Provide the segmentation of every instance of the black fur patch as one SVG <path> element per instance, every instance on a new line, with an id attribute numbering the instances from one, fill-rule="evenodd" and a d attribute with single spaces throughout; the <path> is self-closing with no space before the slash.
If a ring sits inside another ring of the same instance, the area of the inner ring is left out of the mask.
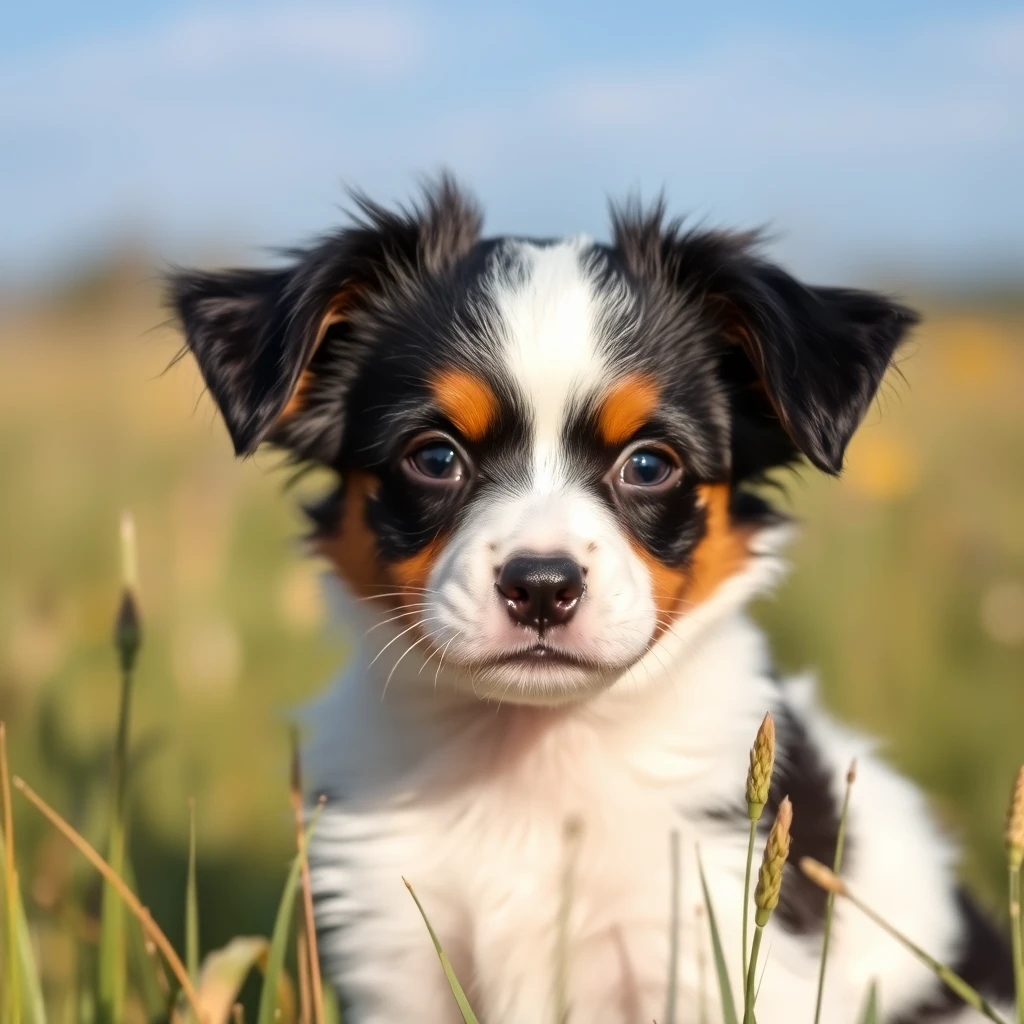
<path id="1" fill-rule="evenodd" d="M 961 953 L 949 966 L 986 999 L 1013 1005 L 1014 987 L 1012 960 L 1008 938 L 999 932 L 964 891 L 958 890 L 956 894 L 957 907 L 961 918 Z M 918 1007 L 894 1020 L 892 1024 L 936 1024 L 953 1019 L 963 1010 L 964 1004 L 951 990 L 936 980 L 933 994 L 924 1000 Z"/>
<path id="2" fill-rule="evenodd" d="M 841 809 L 835 790 L 835 775 L 824 763 L 819 750 L 808 734 L 805 726 L 794 713 L 783 710 L 775 718 L 777 739 L 776 762 L 769 799 L 763 819 L 770 825 L 783 798 L 788 796 L 793 806 L 792 844 L 789 859 L 785 868 L 779 906 L 776 913 L 786 930 L 800 934 L 816 934 L 823 930 L 827 895 L 798 869 L 799 860 L 806 855 L 830 866 L 834 859 Z M 844 864 L 849 866 L 857 855 L 847 834 L 844 850 Z"/>
<path id="3" fill-rule="evenodd" d="M 734 479 L 750 477 L 802 455 L 819 468 L 834 475 L 841 470 L 846 446 L 863 417 L 899 343 L 919 318 L 913 311 L 871 292 L 805 286 L 761 256 L 758 234 L 683 230 L 681 220 L 666 221 L 663 202 L 646 211 L 633 204 L 612 213 L 615 244 L 631 274 L 639 281 L 657 284 L 653 300 L 670 322 L 677 319 L 680 296 L 692 310 L 699 307 L 701 328 L 713 338 L 722 380 L 731 395 Z"/>
<path id="4" fill-rule="evenodd" d="M 822 932 L 827 898 L 821 889 L 808 880 L 797 867 L 800 858 L 807 856 L 829 865 L 833 864 L 841 807 L 836 797 L 833 774 L 826 766 L 817 747 L 808 735 L 806 728 L 793 712 L 783 708 L 774 712 L 776 731 L 776 759 L 769 799 L 759 825 L 759 845 L 764 843 L 783 799 L 788 796 L 793 806 L 793 820 L 790 856 L 784 871 L 779 905 L 774 916 L 787 930 L 795 934 L 814 935 Z M 745 805 L 739 797 L 734 805 L 707 810 L 708 817 L 744 831 L 750 826 Z M 847 834 L 843 862 L 849 866 L 856 853 Z"/>
<path id="5" fill-rule="evenodd" d="M 168 278 L 168 301 L 179 318 L 206 383 L 221 410 L 238 454 L 249 455 L 268 437 L 300 458 L 328 462 L 337 451 L 345 420 L 344 400 L 373 337 L 355 327 L 372 307 L 371 323 L 383 323 L 397 310 L 408 310 L 431 278 L 445 274 L 473 249 L 479 238 L 482 217 L 477 206 L 446 175 L 427 191 L 420 206 L 392 212 L 359 193 L 353 195 L 358 211 L 351 225 L 328 235 L 309 248 L 289 250 L 290 264 L 280 269 L 215 272 L 178 271 Z M 310 382 L 303 415 L 275 430 L 275 423 L 295 390 L 301 374 L 309 369 Z M 351 297 L 344 322 L 331 328 L 316 346 L 322 323 L 339 293 L 347 290 Z"/>
<path id="6" fill-rule="evenodd" d="M 472 511 L 476 498 L 499 486 L 511 494 L 530 485 L 530 411 L 507 373 L 502 353 L 509 326 L 498 321 L 493 287 L 514 288 L 531 274 L 518 239 L 480 239 L 481 216 L 475 203 L 445 176 L 413 208 L 390 211 L 359 194 L 354 221 L 308 248 L 288 252 L 290 264 L 274 270 L 173 274 L 168 289 L 192 350 L 240 454 L 249 454 L 265 439 L 285 448 L 296 461 L 326 465 L 342 478 L 353 470 L 371 473 L 381 481 L 367 518 L 385 558 L 407 558 Z M 613 243 L 581 250 L 580 265 L 595 297 L 594 343 L 613 374 L 642 372 L 657 382 L 659 408 L 639 433 L 673 447 L 685 469 L 681 484 L 669 492 L 614 504 L 624 528 L 655 557 L 668 565 L 683 566 L 705 526 L 695 491 L 701 483 L 728 483 L 734 491 L 802 454 L 824 470 L 837 473 L 846 446 L 913 314 L 878 295 L 804 286 L 762 258 L 754 234 L 682 230 L 659 203 L 647 211 L 634 204 L 612 211 Z M 452 431 L 429 390 L 431 377 L 444 370 L 466 370 L 484 378 L 498 400 L 501 415 L 485 439 L 461 443 L 474 463 L 473 486 L 441 493 L 420 488 L 399 469 L 404 448 L 418 430 Z M 592 421 L 601 381 L 580 382 L 575 414 L 565 428 L 566 478 L 612 500 L 604 477 L 621 452 L 601 447 Z M 323 514 L 339 508 L 336 501 L 322 506 L 317 529 L 331 532 Z"/>

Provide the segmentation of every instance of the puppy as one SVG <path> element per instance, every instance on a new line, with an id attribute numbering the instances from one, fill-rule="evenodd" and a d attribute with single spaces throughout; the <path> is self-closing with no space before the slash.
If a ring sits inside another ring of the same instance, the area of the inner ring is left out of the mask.
<path id="1" fill-rule="evenodd" d="M 954 851 L 930 818 L 922 795 L 874 756 L 871 745 L 822 714 L 808 681 L 781 682 L 744 605 L 779 578 L 786 523 L 750 487 L 802 458 L 828 475 L 841 472 L 845 449 L 916 314 L 879 294 L 804 285 L 760 255 L 756 235 L 685 229 L 658 205 L 613 210 L 611 242 L 482 237 L 477 205 L 444 177 L 411 209 L 390 211 L 360 196 L 354 221 L 274 269 L 174 274 L 169 290 L 188 342 L 240 456 L 267 441 L 336 475 L 337 489 L 313 511 L 316 548 L 336 569 L 343 612 L 359 640 L 347 669 L 310 714 L 312 790 L 328 800 L 310 852 L 322 960 L 356 1024 L 446 1024 L 460 1018 L 403 876 L 413 884 L 481 1019 L 489 1024 L 539 1024 L 553 1019 L 561 999 L 576 1024 L 638 1024 L 669 1020 L 671 949 L 675 945 L 674 1021 L 696 1021 L 703 998 L 720 1021 L 697 859 L 703 864 L 737 997 L 741 970 L 741 914 L 748 827 L 743 794 L 749 747 L 767 710 L 778 730 L 777 766 L 759 847 L 784 795 L 794 806 L 792 851 L 778 907 L 767 928 L 756 1012 L 761 1023 L 812 1021 L 826 899 L 793 865 L 805 854 L 831 863 L 848 764 L 860 765 L 848 825 L 844 872 L 852 888 L 993 1000 L 1010 1000 L 1012 975 L 1005 945 L 956 885 Z M 969 1019 L 954 997 L 898 945 L 853 909 L 837 906 L 822 1019 L 854 1022 L 874 981 L 886 1021 L 912 1024 Z"/>

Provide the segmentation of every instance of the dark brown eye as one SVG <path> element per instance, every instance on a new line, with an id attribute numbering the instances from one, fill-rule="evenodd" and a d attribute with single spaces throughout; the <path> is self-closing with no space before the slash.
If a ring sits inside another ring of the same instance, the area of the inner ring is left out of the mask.
<path id="1" fill-rule="evenodd" d="M 462 457 L 452 443 L 443 438 L 431 438 L 414 447 L 404 459 L 405 467 L 410 474 L 422 482 L 448 485 L 459 484 L 467 477 L 466 467 Z"/>
<path id="2" fill-rule="evenodd" d="M 657 491 L 666 489 L 675 484 L 681 474 L 681 470 L 677 461 L 669 452 L 655 447 L 641 447 L 633 450 L 624 459 L 619 470 L 617 484 L 628 489 Z"/>

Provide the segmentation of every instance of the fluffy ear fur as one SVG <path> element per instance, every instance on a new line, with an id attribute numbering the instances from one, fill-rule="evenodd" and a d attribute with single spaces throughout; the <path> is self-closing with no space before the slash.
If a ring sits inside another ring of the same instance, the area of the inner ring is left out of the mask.
<path id="1" fill-rule="evenodd" d="M 220 410 L 238 454 L 252 453 L 283 409 L 294 390 L 308 355 L 304 339 L 289 331 L 284 320 L 284 295 L 291 271 L 238 270 L 214 273 L 184 271 L 173 274 L 168 283 L 169 301 L 184 328 L 187 344 L 197 361 L 205 381 Z"/>
<path id="2" fill-rule="evenodd" d="M 330 463 L 340 448 L 345 395 L 372 339 L 361 322 L 374 308 L 383 309 L 397 292 L 417 287 L 430 275 L 443 271 L 467 252 L 479 238 L 481 219 L 476 207 L 447 175 L 426 188 L 421 206 L 391 212 L 359 194 L 354 197 L 359 212 L 351 225 L 326 237 L 309 249 L 291 251 L 289 265 L 274 270 L 241 270 L 213 273 L 182 271 L 169 276 L 168 298 L 182 325 L 186 340 L 226 423 L 237 454 L 250 455 L 265 439 L 289 449 L 295 457 Z"/>
<path id="3" fill-rule="evenodd" d="M 805 286 L 775 266 L 753 259 L 741 259 L 718 306 L 726 340 L 738 347 L 755 376 L 755 387 L 737 402 L 737 415 L 748 420 L 739 427 L 750 431 L 758 420 L 774 416 L 792 445 L 823 472 L 839 475 L 848 443 L 863 418 L 907 330 L 919 320 L 914 312 L 878 294 L 864 291 Z M 775 459 L 783 453 L 784 438 L 775 438 Z M 738 451 L 735 471 L 754 469 L 742 465 L 743 453 Z"/>
<path id="4" fill-rule="evenodd" d="M 711 319 L 721 343 L 720 369 L 732 398 L 732 470 L 735 480 L 756 476 L 803 455 L 821 470 L 834 475 L 841 471 L 846 447 L 869 406 L 901 340 L 919 317 L 911 310 L 872 292 L 805 286 L 759 255 L 759 235 L 710 231 L 684 231 L 680 221 L 666 221 L 662 200 L 644 212 L 635 201 L 612 211 L 615 242 L 633 275 L 674 290 L 681 304 L 699 304 Z"/>

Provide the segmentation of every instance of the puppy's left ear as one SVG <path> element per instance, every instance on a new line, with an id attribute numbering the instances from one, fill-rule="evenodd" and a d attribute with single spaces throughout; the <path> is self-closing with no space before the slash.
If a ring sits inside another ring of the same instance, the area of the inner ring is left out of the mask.
<path id="1" fill-rule="evenodd" d="M 818 468 L 834 476 L 840 473 L 848 443 L 863 418 L 898 347 L 908 331 L 919 319 L 915 312 L 880 295 L 865 291 L 805 286 L 774 265 L 747 258 L 728 275 L 731 279 L 719 297 L 725 339 L 739 347 L 754 373 L 753 388 L 762 394 L 760 403 L 747 395 L 747 412 L 761 404 L 762 416 L 775 417 L 792 445 Z"/>

